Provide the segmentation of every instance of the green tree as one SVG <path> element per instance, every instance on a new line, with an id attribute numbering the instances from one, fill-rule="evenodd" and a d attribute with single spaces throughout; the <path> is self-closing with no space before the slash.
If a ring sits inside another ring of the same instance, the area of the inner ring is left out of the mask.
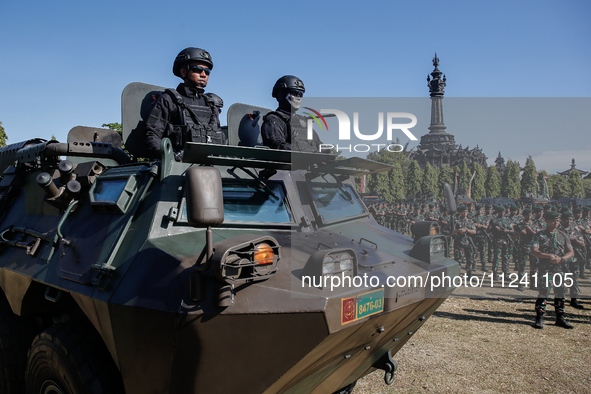
<path id="1" fill-rule="evenodd" d="M 420 167 L 416 160 L 412 160 L 405 174 L 405 182 L 407 195 L 414 194 L 421 191 L 423 172 Z"/>
<path id="2" fill-rule="evenodd" d="M 0 120 L 0 147 L 6 146 L 8 138 L 5 132 L 5 130 L 3 126 L 2 127 L 2 123 Z"/>
<path id="3" fill-rule="evenodd" d="M 501 195 L 514 199 L 520 198 L 521 187 L 519 175 L 520 169 L 518 163 L 511 160 L 509 160 L 506 165 L 506 168 L 501 181 Z"/>
<path id="4" fill-rule="evenodd" d="M 383 199 L 389 202 L 400 201 L 405 198 L 404 170 L 407 166 L 406 152 L 391 152 L 382 148 L 382 150 L 369 153 L 367 159 L 391 165 L 398 167 L 389 171 L 374 174 L 367 179 L 369 190 L 374 191 Z"/>
<path id="5" fill-rule="evenodd" d="M 488 168 L 485 183 L 485 192 L 486 196 L 491 198 L 498 197 L 501 191 L 501 180 L 500 175 L 496 166 L 490 166 Z"/>
<path id="6" fill-rule="evenodd" d="M 462 164 L 459 168 L 459 180 L 458 178 L 459 188 L 464 188 L 466 195 L 467 193 L 472 173 L 469 168 L 465 161 L 464 160 Z"/>
<path id="7" fill-rule="evenodd" d="M 423 172 L 423 178 L 421 187 L 423 192 L 433 191 L 437 196 L 439 168 L 432 166 L 427 161 L 427 163 Z"/>
<path id="8" fill-rule="evenodd" d="M 537 192 L 536 177 L 536 169 L 535 165 L 531 156 L 528 156 L 521 179 L 521 188 L 523 195 L 527 192 L 531 192 L 535 194 Z"/>
<path id="9" fill-rule="evenodd" d="M 591 179 L 588 179 L 586 178 L 581 180 L 581 183 L 583 187 L 585 195 L 584 194 L 584 198 L 591 198 Z"/>
<path id="10" fill-rule="evenodd" d="M 569 182 L 567 178 L 558 174 L 554 174 L 549 176 L 547 180 L 549 185 L 552 189 L 551 194 L 551 198 L 557 200 L 562 197 L 566 197 L 571 195 L 571 190 Z"/>
<path id="11" fill-rule="evenodd" d="M 486 171 L 479 163 L 474 163 L 473 168 L 476 173 L 472 182 L 471 191 L 471 198 L 475 200 L 479 200 L 486 196 L 485 182 L 486 180 Z"/>
<path id="12" fill-rule="evenodd" d="M 438 192 L 439 198 L 443 198 L 443 194 L 444 186 L 445 183 L 448 183 L 452 189 L 453 191 L 454 186 L 455 172 L 452 167 L 447 166 L 443 166 L 439 173 L 439 183 Z"/>
<path id="13" fill-rule="evenodd" d="M 576 170 L 572 170 L 569 174 L 568 181 L 570 189 L 570 197 L 579 197 L 583 196 L 584 192 L 583 185 L 582 187 L 580 173 Z"/>
<path id="14" fill-rule="evenodd" d="M 105 123 L 107 124 L 102 124 L 101 127 L 106 127 L 112 130 L 113 130 L 117 131 L 123 138 L 122 133 L 122 125 L 119 123 Z"/>
<path id="15" fill-rule="evenodd" d="M 106 127 L 112 130 L 114 130 L 118 132 L 121 136 L 122 140 L 121 149 L 125 151 L 131 158 L 139 162 L 146 161 L 150 161 L 150 159 L 136 157 L 129 152 L 125 147 L 123 140 L 122 130 L 122 126 L 120 123 L 114 122 L 116 123 L 106 123 L 101 125 L 101 127 Z"/>

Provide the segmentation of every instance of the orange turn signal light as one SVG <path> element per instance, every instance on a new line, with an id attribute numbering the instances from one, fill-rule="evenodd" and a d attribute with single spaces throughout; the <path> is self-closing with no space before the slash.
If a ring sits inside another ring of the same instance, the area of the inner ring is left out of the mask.
<path id="1" fill-rule="evenodd" d="M 430 235 L 437 235 L 437 228 L 435 227 L 431 227 L 430 231 Z"/>
<path id="2" fill-rule="evenodd" d="M 254 262 L 260 265 L 272 264 L 274 256 L 272 248 L 267 244 L 263 243 L 256 246 L 256 250 L 254 254 Z"/>

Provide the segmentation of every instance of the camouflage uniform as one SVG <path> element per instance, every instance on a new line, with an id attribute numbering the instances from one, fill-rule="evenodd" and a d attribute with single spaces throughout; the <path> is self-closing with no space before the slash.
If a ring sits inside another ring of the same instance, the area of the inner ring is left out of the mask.
<path id="1" fill-rule="evenodd" d="M 478 256 L 480 257 L 481 267 L 483 271 L 486 269 L 486 246 L 488 242 L 488 238 L 485 232 L 488 225 L 490 219 L 485 216 L 481 213 L 480 214 L 476 213 L 472 219 L 474 223 L 484 226 L 484 228 L 477 229 L 477 234 L 473 238 L 476 248 L 475 261 Z"/>
<path id="2" fill-rule="evenodd" d="M 455 260 L 461 264 L 465 262 L 466 271 L 470 273 L 475 270 L 474 249 L 472 241 L 469 234 L 457 234 L 453 236 L 454 242 L 454 254 Z M 460 229 L 475 230 L 474 222 L 470 219 L 466 218 L 464 219 L 458 217 L 455 221 L 455 230 Z"/>
<path id="3" fill-rule="evenodd" d="M 536 233 L 546 228 L 545 221 L 541 217 L 539 218 L 534 217 L 531 220 L 530 228 Z M 531 254 L 530 257 L 530 279 L 538 271 L 539 259 Z M 536 284 L 532 283 L 532 288 L 534 288 Z"/>
<path id="4" fill-rule="evenodd" d="M 547 259 L 540 259 L 538 283 L 539 293 L 536 301 L 535 308 L 537 313 L 543 315 L 546 309 L 546 301 L 554 285 L 555 280 L 555 275 L 560 276 L 562 285 L 554 288 L 554 304 L 557 317 L 562 317 L 564 314 L 565 290 L 564 281 L 564 269 L 563 264 L 553 264 Z M 572 250 L 571 242 L 564 233 L 557 229 L 552 234 L 547 228 L 535 234 L 531 245 L 532 249 L 537 248 L 539 252 L 544 253 L 555 254 L 562 257 Z M 548 280 L 543 276 L 548 274 Z M 560 278 L 555 281 L 559 282 Z"/>
<path id="5" fill-rule="evenodd" d="M 530 268 L 531 266 L 531 255 L 530 257 L 531 242 L 535 233 L 539 230 L 532 228 L 532 222 L 531 218 L 527 223 L 523 218 L 518 224 L 516 228 L 517 231 L 525 230 L 527 234 L 522 234 L 516 241 L 516 248 L 515 252 L 516 268 L 518 275 L 520 279 L 524 277 L 528 256 L 530 259 Z M 532 233 L 526 230 L 527 227 L 529 227 L 534 233 Z"/>
<path id="6" fill-rule="evenodd" d="M 508 273 L 508 263 L 511 257 L 512 248 L 509 247 L 510 242 L 508 238 L 511 235 L 498 230 L 497 227 L 502 230 L 513 230 L 513 225 L 512 221 L 504 217 L 499 217 L 497 216 L 491 220 L 490 226 L 492 231 L 493 237 L 494 257 L 492 269 L 495 276 L 497 275 L 497 271 L 500 259 L 502 262 L 502 270 L 504 273 Z"/>
<path id="7" fill-rule="evenodd" d="M 494 249 L 493 238 L 488 226 L 490 224 L 491 220 L 495 218 L 494 213 L 487 207 L 483 215 L 482 223 L 485 224 L 487 228 L 483 230 L 487 233 L 484 234 L 486 239 L 487 259 L 489 266 L 492 268 L 494 260 Z M 487 271 L 485 266 L 483 263 L 482 270 Z M 490 211 L 487 213 L 486 211 Z"/>
<path id="8" fill-rule="evenodd" d="M 573 239 L 584 243 L 583 235 L 577 230 L 575 226 L 572 225 L 568 228 L 563 228 L 562 231 L 564 232 L 571 242 L 571 244 L 575 251 L 575 256 L 568 261 L 568 270 L 572 275 L 573 281 L 573 285 L 570 289 L 570 297 L 575 299 L 579 297 L 580 292 L 579 283 L 578 285 L 580 273 L 579 268 L 579 260 L 585 260 L 579 257 L 585 257 L 585 253 L 584 248 L 579 247 L 573 243 Z"/>

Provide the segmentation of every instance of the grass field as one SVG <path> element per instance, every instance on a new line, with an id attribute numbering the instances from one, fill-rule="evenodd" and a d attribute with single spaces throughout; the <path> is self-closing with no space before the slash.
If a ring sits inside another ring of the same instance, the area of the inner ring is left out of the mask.
<path id="1" fill-rule="evenodd" d="M 591 299 L 582 300 L 586 309 L 580 310 L 569 307 L 567 298 L 566 316 L 568 321 L 575 325 L 574 329 L 568 330 L 554 326 L 555 317 L 551 301 L 548 305 L 544 330 L 536 330 L 530 326 L 534 319 L 534 298 L 516 298 L 510 294 L 502 294 L 494 298 L 483 298 L 468 294 L 463 294 L 459 288 L 433 315 L 394 358 L 399 366 L 396 378 L 391 386 L 384 385 L 383 371 L 377 371 L 360 380 L 353 393 L 360 394 L 437 392 L 442 393 L 591 393 Z"/>

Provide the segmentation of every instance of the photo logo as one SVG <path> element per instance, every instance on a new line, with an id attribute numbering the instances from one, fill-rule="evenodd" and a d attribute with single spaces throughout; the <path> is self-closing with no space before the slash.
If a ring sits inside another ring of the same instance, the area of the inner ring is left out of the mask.
<path id="1" fill-rule="evenodd" d="M 326 121 L 322 115 L 317 111 L 313 109 L 308 107 L 303 107 L 306 109 L 313 112 L 318 116 L 317 117 L 309 113 L 305 112 L 303 113 L 313 118 L 318 124 L 320 127 L 323 131 L 323 127 L 318 118 L 319 117 L 321 119 L 325 126 L 327 131 L 328 131 L 328 127 Z M 307 127 L 308 132 L 307 137 L 309 140 L 312 139 L 312 119 L 309 119 L 308 122 L 308 129 Z"/>
<path id="2" fill-rule="evenodd" d="M 359 127 L 359 112 L 353 112 L 353 133 L 356 138 L 363 141 L 375 141 L 383 137 L 385 127 L 386 131 L 386 138 L 389 142 L 394 140 L 394 130 L 402 131 L 410 140 L 415 141 L 419 140 L 415 136 L 409 129 L 417 125 L 417 117 L 411 113 L 403 112 L 387 112 L 385 117 L 383 112 L 378 112 L 378 128 L 377 132 L 368 134 L 362 133 Z M 323 123 L 328 132 L 328 127 L 325 119 L 320 113 L 329 114 L 331 117 L 336 116 L 338 121 L 338 137 L 339 141 L 350 141 L 352 137 L 351 130 L 351 122 L 349 116 L 343 111 L 336 109 L 321 109 L 320 112 L 308 107 L 304 108 L 316 114 L 304 113 L 310 117 L 307 122 L 307 140 L 313 139 L 313 132 L 314 120 L 320 127 L 323 131 Z M 370 146 L 366 144 L 362 144 L 343 146 L 332 144 L 322 144 L 321 149 L 329 149 L 344 150 L 360 152 L 366 152 L 370 150 Z M 398 144 L 371 144 L 377 146 L 378 152 L 381 146 L 387 147 L 388 150 L 397 152 L 403 149 L 390 150 L 390 147 L 395 148 L 393 145 L 403 147 Z M 410 122 L 401 123 L 400 120 L 410 120 Z"/>

